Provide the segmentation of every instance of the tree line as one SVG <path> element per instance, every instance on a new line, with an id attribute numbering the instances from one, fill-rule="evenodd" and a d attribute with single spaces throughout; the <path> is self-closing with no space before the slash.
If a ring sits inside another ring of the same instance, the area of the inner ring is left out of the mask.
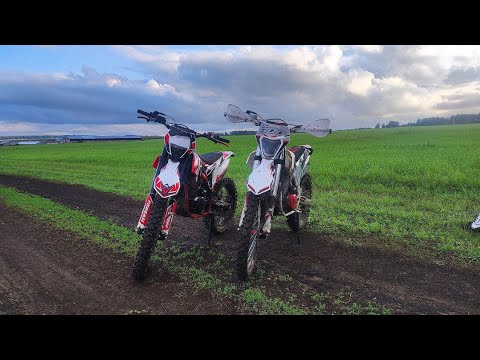
<path id="1" fill-rule="evenodd" d="M 256 133 L 256 131 L 248 130 L 232 130 L 234 131 L 218 132 L 216 131 L 215 133 L 221 136 L 241 135 L 255 135 Z"/>
<path id="2" fill-rule="evenodd" d="M 417 119 L 416 122 L 411 122 L 406 124 L 400 125 L 399 121 L 391 121 L 387 124 L 381 124 L 377 123 L 375 128 L 387 128 L 405 126 L 420 126 L 443 125 L 463 124 L 474 123 L 480 123 L 480 113 L 476 114 L 459 114 L 453 115 L 449 117 L 432 117 Z"/>

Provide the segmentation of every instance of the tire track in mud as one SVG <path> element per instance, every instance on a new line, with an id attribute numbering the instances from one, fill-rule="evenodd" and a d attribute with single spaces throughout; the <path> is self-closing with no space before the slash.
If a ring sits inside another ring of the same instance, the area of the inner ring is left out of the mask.
<path id="1" fill-rule="evenodd" d="M 480 314 L 480 275 L 477 267 L 459 268 L 447 265 L 438 265 L 430 261 L 410 257 L 399 253 L 373 248 L 353 246 L 310 232 L 303 233 L 301 246 L 295 245 L 296 239 L 289 231 L 283 232 L 274 229 L 270 237 L 259 246 L 259 269 L 290 275 L 297 284 L 308 287 L 312 292 L 350 293 L 355 301 L 363 300 L 368 301 L 374 299 L 379 303 L 392 309 L 394 313 L 419 314 Z M 45 197 L 72 208 L 81 210 L 103 219 L 109 219 L 120 225 L 133 228 L 143 207 L 143 201 L 97 191 L 86 187 L 0 174 L 0 184 Z M 197 220 L 175 217 L 169 238 L 192 244 L 206 244 L 208 233 L 202 222 Z M 213 246 L 220 252 L 225 254 L 232 267 L 235 254 L 235 245 L 238 234 L 234 230 L 213 237 Z"/>
<path id="2" fill-rule="evenodd" d="M 79 314 L 231 314 L 237 312 L 236 305 L 229 301 L 215 299 L 208 291 L 195 292 L 181 284 L 178 278 L 167 273 L 155 274 L 146 282 L 139 284 L 130 279 L 132 261 L 130 257 L 113 252 L 87 240 L 62 231 L 50 228 L 13 208 L 7 207 L 0 202 L 0 314 L 50 314 L 74 315 Z"/>

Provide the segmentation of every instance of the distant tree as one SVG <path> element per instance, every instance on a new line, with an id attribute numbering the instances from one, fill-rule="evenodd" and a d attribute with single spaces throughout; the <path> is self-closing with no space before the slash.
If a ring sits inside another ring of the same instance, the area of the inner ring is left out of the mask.
<path id="1" fill-rule="evenodd" d="M 381 128 L 385 128 L 386 127 L 384 123 L 383 125 L 382 123 Z"/>
<path id="2" fill-rule="evenodd" d="M 229 133 L 229 135 L 252 135 L 256 134 L 256 131 L 246 130 L 234 130 Z M 226 132 L 225 135 L 227 135 Z"/>
<path id="3" fill-rule="evenodd" d="M 380 128 L 381 126 L 378 122 L 375 126 L 376 129 Z"/>
<path id="4" fill-rule="evenodd" d="M 400 126 L 398 121 L 391 121 L 386 125 L 386 129 L 387 128 L 399 127 Z"/>
<path id="5" fill-rule="evenodd" d="M 419 126 L 442 125 L 462 124 L 473 123 L 480 123 L 480 113 L 476 114 L 459 114 L 453 115 L 449 117 L 433 117 L 417 119 L 416 123 L 409 123 L 404 126 Z"/>

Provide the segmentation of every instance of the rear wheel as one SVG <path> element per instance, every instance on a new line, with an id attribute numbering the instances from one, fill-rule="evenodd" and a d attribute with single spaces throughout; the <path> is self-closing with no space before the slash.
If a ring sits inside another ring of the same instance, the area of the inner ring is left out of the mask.
<path id="1" fill-rule="evenodd" d="M 244 218 L 240 229 L 241 233 L 240 240 L 238 244 L 236 264 L 237 270 L 237 275 L 240 280 L 246 280 L 253 273 L 257 258 L 257 251 L 258 241 L 261 229 L 262 206 L 260 197 L 252 195 L 247 197 Z"/>
<path id="2" fill-rule="evenodd" d="M 300 189 L 300 196 L 298 199 L 299 204 L 297 206 L 298 212 L 296 212 L 291 215 L 287 217 L 287 221 L 288 225 L 293 232 L 297 232 L 304 227 L 308 219 L 309 214 L 311 205 L 312 193 L 312 183 L 311 178 L 309 174 L 305 174 L 301 180 Z"/>
<path id="3" fill-rule="evenodd" d="M 213 218 L 212 227 L 211 231 L 215 234 L 222 233 L 224 232 L 233 225 L 233 220 L 237 204 L 237 192 L 235 184 L 233 180 L 229 178 L 224 178 L 215 184 L 214 191 L 212 198 L 213 208 Z M 208 216 L 203 220 L 208 229 L 210 225 L 209 223 L 212 219 Z"/>
<path id="4" fill-rule="evenodd" d="M 158 195 L 154 202 L 148 221 L 147 225 L 143 234 L 143 239 L 141 240 L 138 252 L 136 256 L 132 272 L 132 277 L 137 281 L 142 281 L 145 277 L 149 261 L 161 232 L 162 226 L 168 203 L 168 199 L 162 199 Z"/>

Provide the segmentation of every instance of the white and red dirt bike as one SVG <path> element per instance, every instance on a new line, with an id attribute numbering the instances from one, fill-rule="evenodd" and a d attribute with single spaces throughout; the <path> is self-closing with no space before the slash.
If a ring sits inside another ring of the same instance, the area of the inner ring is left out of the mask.
<path id="1" fill-rule="evenodd" d="M 480 232 L 480 213 L 473 221 L 468 224 L 469 229 L 472 231 L 476 232 Z"/>
<path id="2" fill-rule="evenodd" d="M 251 122 L 260 127 L 256 133 L 257 149 L 250 154 L 246 162 L 252 169 L 247 184 L 248 189 L 245 198 L 239 226 L 242 237 L 238 245 L 236 264 L 238 278 L 245 281 L 252 273 L 256 264 L 258 242 L 260 238 L 266 238 L 270 232 L 272 217 L 277 214 L 284 215 L 291 230 L 296 233 L 299 242 L 299 230 L 305 225 L 310 211 L 312 195 L 312 181 L 308 171 L 308 166 L 313 150 L 310 145 L 295 146 L 287 150 L 286 146 L 290 140 L 290 131 L 304 131 L 316 136 L 321 137 L 331 133 L 329 119 L 319 119 L 305 126 L 289 124 L 280 119 L 269 119 L 265 120 L 253 111 L 248 110 L 244 112 L 235 105 L 229 104 L 224 115 L 228 121 L 235 123 L 246 122 Z"/>
<path id="3" fill-rule="evenodd" d="M 156 171 L 149 194 L 148 194 L 136 229 L 138 234 L 143 234 L 133 268 L 132 275 L 135 280 L 140 281 L 145 278 L 149 260 L 155 248 L 157 240 L 164 240 L 168 234 L 175 213 L 185 217 L 200 218 L 202 216 L 209 232 L 208 242 L 213 234 L 222 233 L 233 225 L 233 219 L 237 201 L 237 193 L 235 184 L 233 180 L 224 176 L 228 169 L 230 158 L 234 156 L 232 151 L 206 153 L 202 155 L 196 154 L 196 138 L 203 137 L 213 142 L 228 146 L 229 140 L 212 133 L 206 133 L 200 134 L 184 125 L 175 123 L 173 118 L 157 111 L 150 113 L 140 110 L 136 111 L 143 116 L 137 117 L 165 125 L 169 130 L 164 139 L 164 147 L 162 153 L 156 158 L 152 164 Z M 167 117 L 172 120 L 167 122 Z"/>

